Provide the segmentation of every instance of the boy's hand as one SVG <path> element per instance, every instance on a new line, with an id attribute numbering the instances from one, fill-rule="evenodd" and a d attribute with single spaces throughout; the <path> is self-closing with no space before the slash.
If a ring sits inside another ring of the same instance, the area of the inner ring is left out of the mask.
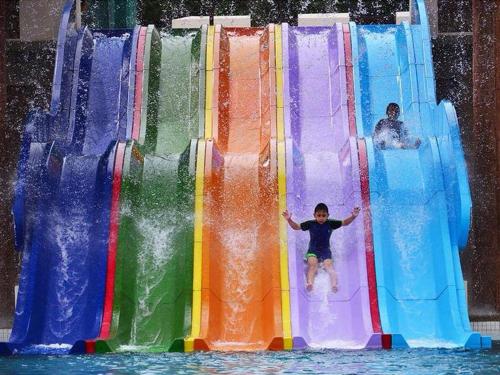
<path id="1" fill-rule="evenodd" d="M 361 207 L 356 207 L 352 210 L 352 214 L 355 218 L 356 217 L 359 215 L 361 209 L 359 208 Z"/>
<path id="2" fill-rule="evenodd" d="M 287 210 L 285 210 L 282 214 L 282 215 L 288 223 L 292 229 L 296 230 L 300 230 L 301 229 L 300 225 L 292 220 L 292 214 Z"/>
<path id="3" fill-rule="evenodd" d="M 288 210 L 285 210 L 282 214 L 282 215 L 287 221 L 291 219 L 292 215 Z"/>

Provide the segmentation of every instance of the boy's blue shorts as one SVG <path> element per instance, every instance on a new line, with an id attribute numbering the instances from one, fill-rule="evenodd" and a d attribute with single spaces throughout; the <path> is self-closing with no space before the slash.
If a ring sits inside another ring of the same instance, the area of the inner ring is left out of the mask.
<path id="1" fill-rule="evenodd" d="M 332 254 L 330 249 L 324 249 L 322 250 L 308 250 L 308 251 L 305 255 L 304 259 L 307 261 L 309 257 L 316 257 L 320 263 L 327 259 L 332 259 Z"/>

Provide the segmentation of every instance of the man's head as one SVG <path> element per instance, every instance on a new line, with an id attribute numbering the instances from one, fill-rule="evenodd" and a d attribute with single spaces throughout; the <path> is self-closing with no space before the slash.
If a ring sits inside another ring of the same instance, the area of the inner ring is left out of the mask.
<path id="1" fill-rule="evenodd" d="M 318 203 L 315 208 L 314 213 L 314 217 L 318 223 L 322 224 L 325 223 L 329 216 L 328 208 L 326 204 L 322 203 Z"/>
<path id="2" fill-rule="evenodd" d="M 394 120 L 396 120 L 399 116 L 400 112 L 400 108 L 398 104 L 396 103 L 389 103 L 386 110 L 386 113 L 389 119 Z"/>

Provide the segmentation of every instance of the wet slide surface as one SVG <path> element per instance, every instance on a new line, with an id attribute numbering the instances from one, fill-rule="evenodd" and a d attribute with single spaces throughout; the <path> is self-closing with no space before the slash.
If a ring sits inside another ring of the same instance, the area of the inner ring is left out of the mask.
<path id="1" fill-rule="evenodd" d="M 425 37 L 429 35 L 423 25 L 356 26 L 351 24 L 353 43 L 354 79 L 357 85 L 356 94 L 358 136 L 365 137 L 370 179 L 370 193 L 379 305 L 382 326 L 384 333 L 401 334 L 406 342 L 393 335 L 393 346 L 459 346 L 477 347 L 481 344 L 479 334 L 471 332 L 465 305 L 465 297 L 459 259 L 457 242 L 452 240 L 449 216 L 450 209 L 447 205 L 446 176 L 442 171 L 448 166 L 442 156 L 443 149 L 434 135 L 438 132 L 438 122 L 433 119 L 437 112 L 434 93 L 430 47 L 425 45 Z M 371 135 L 377 121 L 385 116 L 385 108 L 389 102 L 400 103 L 402 118 L 412 135 L 420 136 L 424 141 L 418 150 L 380 149 L 373 146 Z"/>
<path id="2" fill-rule="evenodd" d="M 273 28 L 244 28 L 234 29 L 217 27 L 215 34 L 213 106 L 213 139 L 207 141 L 204 191 L 201 308 L 201 328 L 199 337 L 195 338 L 194 349 L 228 350 L 263 350 L 269 348 L 283 348 L 281 313 L 279 266 L 279 246 L 277 200 L 276 148 L 274 139 L 276 123 L 274 40 Z"/>
<path id="3" fill-rule="evenodd" d="M 92 34 L 87 28 L 80 32 L 73 57 L 65 56 L 62 77 L 68 77 L 68 71 L 74 70 L 73 85 L 62 85 L 61 98 L 70 98 L 70 102 L 55 110 L 57 122 L 49 124 L 54 127 L 48 134 L 52 135 L 50 150 L 39 174 L 42 187 L 42 199 L 33 214 L 34 218 L 24 236 L 23 247 L 23 260 L 14 325 L 10 340 L 11 346 L 22 351 L 37 352 L 48 350 L 43 345 L 61 344 L 54 349 L 67 350 L 78 340 L 97 337 L 100 331 L 103 309 L 108 248 L 108 233 L 116 139 L 125 138 L 128 124 L 127 111 L 130 82 L 129 69 L 133 63 L 135 35 L 131 30 L 127 33 Z M 26 346 L 42 344 L 39 348 Z"/>
<path id="4" fill-rule="evenodd" d="M 285 107 L 285 128 L 287 139 L 287 205 L 297 222 L 311 220 L 316 203 L 323 202 L 329 206 L 330 218 L 342 219 L 350 215 L 353 207 L 361 206 L 360 181 L 356 141 L 349 137 L 348 106 L 342 25 L 332 27 L 295 27 L 283 26 L 284 93 Z M 321 267 L 316 277 L 313 292 L 305 291 L 305 280 L 306 264 L 303 258 L 308 249 L 309 233 L 288 229 L 289 268 L 290 276 L 292 319 L 292 331 L 294 338 L 294 347 L 362 348 L 368 346 L 380 346 L 380 337 L 373 336 L 367 283 L 363 219 L 362 214 L 350 225 L 334 231 L 332 235 L 332 249 L 335 268 L 338 274 L 339 292 L 332 294 L 329 276 Z"/>
<path id="5" fill-rule="evenodd" d="M 163 34 L 161 40 L 157 31 L 149 27 L 145 53 L 145 70 L 143 96 L 142 117 L 145 121 L 141 123 L 144 145 L 128 145 L 123 192 L 120 211 L 120 225 L 118 243 L 118 261 L 113 320 L 110 340 L 97 342 L 95 351 L 183 351 L 184 339 L 190 327 L 191 315 L 192 283 L 194 166 L 198 138 L 203 128 L 203 115 L 204 97 L 204 59 L 206 30 L 181 30 Z"/>

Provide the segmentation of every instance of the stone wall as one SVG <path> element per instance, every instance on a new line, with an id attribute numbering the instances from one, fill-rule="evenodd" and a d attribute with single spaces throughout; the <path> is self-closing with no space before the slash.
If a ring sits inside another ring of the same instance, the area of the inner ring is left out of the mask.
<path id="1" fill-rule="evenodd" d="M 438 99 L 447 98 L 455 104 L 459 118 L 470 178 L 473 201 L 473 221 L 469 245 L 462 255 L 464 275 L 468 283 L 469 304 L 472 320 L 498 319 L 500 310 L 500 253 L 499 248 L 500 214 L 500 71 L 500 31 L 499 0 L 426 0 L 428 7 L 432 5 L 438 21 L 434 28 L 433 50 Z M 23 121 L 30 107 L 37 106 L 48 108 L 55 52 L 53 41 L 20 42 L 19 11 L 22 0 L 0 0 L 0 143 L 1 147 L 0 160 L 0 270 L 0 328 L 10 325 L 14 302 L 13 287 L 18 273 L 18 259 L 13 247 L 11 213 L 12 189 Z M 183 5 L 174 10 L 175 0 L 138 0 L 141 24 L 153 22 L 160 26 L 168 25 L 172 17 L 196 14 L 251 14 L 254 25 L 270 22 L 295 22 L 298 13 L 351 11 L 352 18 L 359 22 L 393 22 L 394 11 L 407 10 L 407 0 L 312 2 L 303 10 L 298 0 L 279 2 L 256 1 L 260 6 L 249 9 L 248 2 L 240 1 L 184 1 Z M 58 0 L 47 0 L 52 2 L 63 3 Z"/>
<path id="2" fill-rule="evenodd" d="M 9 327 L 13 310 L 14 294 L 13 286 L 16 275 L 16 262 L 15 255 L 12 251 L 12 230 L 10 218 L 10 206 L 8 203 L 8 194 L 3 193 L 9 190 L 9 180 L 7 170 L 7 166 L 10 150 L 6 149 L 10 135 L 7 129 L 6 115 L 7 99 L 6 46 L 8 27 L 8 15 L 9 5 L 7 4 L 9 0 L 0 0 L 0 145 L 2 145 L 0 153 L 0 191 L 3 191 L 0 195 L 0 300 L 0 328 Z"/>
<path id="3" fill-rule="evenodd" d="M 499 241 L 500 219 L 500 157 L 499 153 L 500 137 L 500 0 L 472 0 L 473 35 L 473 118 L 472 131 L 474 135 L 471 146 L 473 166 L 472 172 L 473 218 L 473 227 L 471 239 L 471 253 L 464 256 L 465 263 L 469 263 L 470 272 L 469 289 L 472 318 L 480 320 L 491 319 L 492 315 L 496 320 L 500 320 L 500 256 Z"/>
<path id="4" fill-rule="evenodd" d="M 19 270 L 19 255 L 14 249 L 12 216 L 10 212 L 13 198 L 13 189 L 16 173 L 16 168 L 23 128 L 23 122 L 30 108 L 36 106 L 47 109 L 50 98 L 51 86 L 54 65 L 55 41 L 24 42 L 19 39 L 19 23 L 18 2 L 11 0 L 0 0 L 0 151 L 0 278 L 0 329 L 11 327 L 14 308 L 14 288 Z"/>

